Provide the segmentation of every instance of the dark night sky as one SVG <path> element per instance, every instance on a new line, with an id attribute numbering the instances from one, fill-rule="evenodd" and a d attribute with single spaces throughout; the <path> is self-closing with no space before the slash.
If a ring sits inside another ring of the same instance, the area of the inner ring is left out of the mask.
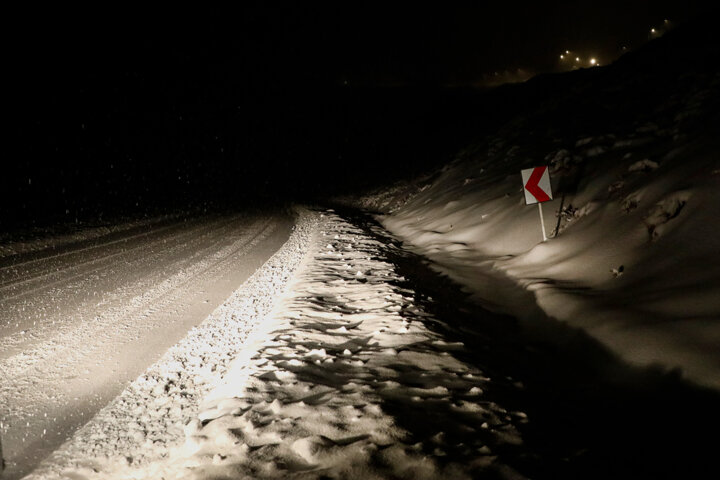
<path id="1" fill-rule="evenodd" d="M 350 185 L 352 179 L 377 177 L 378 168 L 398 174 L 442 160 L 443 148 L 418 142 L 451 127 L 438 122 L 443 117 L 466 118 L 452 109 L 468 103 L 456 94 L 437 93 L 444 86 L 485 86 L 495 73 L 511 80 L 518 67 L 527 72 L 549 72 L 559 68 L 558 53 L 567 49 L 610 60 L 623 44 L 636 48 L 648 39 L 649 28 L 668 18 L 678 25 L 701 10 L 700 1 L 603 1 L 575 2 L 439 2 L 421 7 L 418 2 L 298 2 L 288 5 L 266 2 L 243 2 L 238 10 L 206 12 L 113 8 L 90 10 L 18 11 L 5 16 L 13 27 L 8 36 L 6 111 L 12 121 L 10 153 L 3 180 L 1 216 L 6 225 L 58 214 L 83 217 L 114 207 L 170 205 L 179 198 L 206 197 L 221 191 L 263 193 L 268 196 Z"/>
<path id="2" fill-rule="evenodd" d="M 360 82 L 364 84 L 475 84 L 488 72 L 518 68 L 545 72 L 557 66 L 557 54 L 566 49 L 617 54 L 621 45 L 637 46 L 647 39 L 650 27 L 661 25 L 664 18 L 680 23 L 702 10 L 702 1 L 593 0 L 541 2 L 514 1 L 496 2 L 436 2 L 425 5 L 420 2 L 297 2 L 290 4 L 263 2 L 243 2 L 238 10 L 206 12 L 136 10 L 56 12 L 37 18 L 26 12 L 17 16 L 17 34 L 12 36 L 10 53 L 23 69 L 34 75 L 42 63 L 67 70 L 92 69 L 102 65 L 116 70 L 164 70 L 167 75 L 175 74 L 171 66 L 181 65 L 202 67 L 223 64 L 273 83 L 296 82 Z"/>

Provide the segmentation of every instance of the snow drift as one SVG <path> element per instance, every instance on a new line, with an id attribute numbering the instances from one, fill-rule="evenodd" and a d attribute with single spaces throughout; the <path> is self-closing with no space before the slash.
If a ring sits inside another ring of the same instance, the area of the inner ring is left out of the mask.
<path id="1" fill-rule="evenodd" d="M 433 174 L 367 196 L 360 201 L 364 207 L 383 212 L 380 221 L 416 251 L 432 259 L 436 268 L 473 291 L 484 305 L 513 314 L 531 324 L 523 305 L 513 304 L 513 296 L 499 288 L 489 289 L 487 277 L 509 280 L 534 293 L 538 305 L 551 317 L 586 331 L 629 363 L 680 369 L 689 380 L 720 389 L 720 225 L 717 220 L 720 209 L 719 102 L 718 45 L 709 28 L 697 25 L 673 32 L 624 57 L 611 66 L 534 79 L 526 84 L 506 87 L 533 99 L 525 112 L 460 151 L 452 162 Z M 519 170 L 542 165 L 549 165 L 555 198 L 544 206 L 549 241 L 543 244 L 537 206 L 525 206 Z"/>

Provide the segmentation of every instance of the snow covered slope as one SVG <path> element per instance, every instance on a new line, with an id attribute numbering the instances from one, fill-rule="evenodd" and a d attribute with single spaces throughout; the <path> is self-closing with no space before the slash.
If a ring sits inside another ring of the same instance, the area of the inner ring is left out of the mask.
<path id="1" fill-rule="evenodd" d="M 666 35 L 609 66 L 534 79 L 526 84 L 506 87 L 535 99 L 524 113 L 468 146 L 437 174 L 363 199 L 363 205 L 387 213 L 380 218 L 383 224 L 455 280 L 469 287 L 483 304 L 533 322 L 502 288 L 490 289 L 487 278 L 509 279 L 534 293 L 539 306 L 550 316 L 584 330 L 630 363 L 681 369 L 688 379 L 705 386 L 720 388 L 720 199 L 720 81 L 717 38 L 702 24 Z M 537 206 L 525 206 L 520 169 L 549 165 L 555 199 L 543 205 L 549 240 L 543 244 Z"/>

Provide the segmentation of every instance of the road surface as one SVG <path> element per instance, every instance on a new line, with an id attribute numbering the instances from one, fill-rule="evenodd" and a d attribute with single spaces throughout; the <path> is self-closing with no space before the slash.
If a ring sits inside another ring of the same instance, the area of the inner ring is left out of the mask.
<path id="1" fill-rule="evenodd" d="M 0 432 L 7 468 L 1 477 L 5 479 L 21 478 L 118 394 L 192 327 L 199 324 L 286 241 L 293 224 L 292 216 L 279 212 L 216 215 L 167 221 L 61 247 L 0 259 Z"/>

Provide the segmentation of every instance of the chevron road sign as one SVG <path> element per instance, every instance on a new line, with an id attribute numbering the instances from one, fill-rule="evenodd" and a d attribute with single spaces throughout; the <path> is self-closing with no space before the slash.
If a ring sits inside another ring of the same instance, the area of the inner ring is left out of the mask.
<path id="1" fill-rule="evenodd" d="M 553 199 L 551 189 L 549 173 L 547 165 L 533 168 L 521 170 L 521 174 L 524 187 L 525 199 L 527 205 L 549 201 Z"/>
<path id="2" fill-rule="evenodd" d="M 526 205 L 536 204 L 537 202 L 540 216 L 543 241 L 547 240 L 542 209 L 542 203 L 553 199 L 548 168 L 547 166 L 542 166 L 521 170 L 521 175 L 523 183 Z"/>

